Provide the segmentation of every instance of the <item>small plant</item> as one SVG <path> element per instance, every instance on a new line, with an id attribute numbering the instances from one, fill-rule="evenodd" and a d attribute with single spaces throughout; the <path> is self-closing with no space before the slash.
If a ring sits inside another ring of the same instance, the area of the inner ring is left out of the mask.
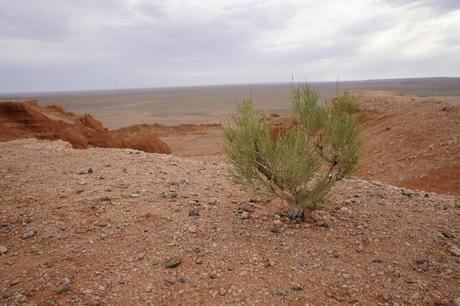
<path id="1" fill-rule="evenodd" d="M 233 124 L 223 128 L 226 141 L 224 151 L 232 175 L 238 182 L 248 186 L 263 188 L 285 200 L 289 206 L 288 216 L 292 219 L 303 218 L 304 212 L 318 209 L 324 201 L 334 183 L 348 175 L 356 168 L 361 146 L 357 121 L 354 114 L 357 110 L 356 98 L 350 95 L 340 95 L 333 102 L 320 103 L 318 92 L 307 84 L 292 87 L 292 100 L 295 118 L 295 124 L 291 129 L 274 133 L 264 114 L 256 109 L 251 96 L 238 105 L 237 113 L 233 117 Z"/>

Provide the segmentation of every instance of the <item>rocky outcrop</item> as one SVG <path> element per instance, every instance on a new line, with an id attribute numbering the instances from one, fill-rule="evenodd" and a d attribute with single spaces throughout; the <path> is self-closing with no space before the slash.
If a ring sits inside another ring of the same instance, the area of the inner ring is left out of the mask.
<path id="1" fill-rule="evenodd" d="M 154 133 L 133 133 L 125 135 L 120 135 L 113 132 L 104 127 L 103 124 L 88 114 L 81 116 L 65 111 L 62 107 L 54 105 L 43 107 L 39 106 L 35 100 L 26 100 L 24 101 L 4 101 L 0 102 L 0 141 L 5 141 L 23 138 L 33 138 L 54 140 L 61 139 L 70 143 L 74 148 L 83 149 L 90 147 L 130 148 L 152 153 L 163 153 L 167 154 L 171 153 L 169 146 L 160 139 Z"/>

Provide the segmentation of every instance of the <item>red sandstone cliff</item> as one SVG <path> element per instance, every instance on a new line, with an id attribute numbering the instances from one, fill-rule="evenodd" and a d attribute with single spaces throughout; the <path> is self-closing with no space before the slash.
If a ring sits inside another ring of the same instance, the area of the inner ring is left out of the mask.
<path id="1" fill-rule="evenodd" d="M 35 100 L 27 100 L 25 101 L 0 101 L 0 141 L 6 141 L 21 138 L 31 138 L 48 139 L 52 140 L 61 139 L 71 143 L 74 148 L 84 149 L 92 146 L 97 147 L 130 148 L 152 153 L 163 153 L 167 154 L 171 153 L 169 146 L 158 138 L 155 134 L 144 132 L 136 132 L 126 135 L 115 134 L 104 127 L 102 123 L 87 114 L 79 116 L 70 112 L 66 112 L 62 107 L 53 105 L 44 107 L 39 106 Z"/>

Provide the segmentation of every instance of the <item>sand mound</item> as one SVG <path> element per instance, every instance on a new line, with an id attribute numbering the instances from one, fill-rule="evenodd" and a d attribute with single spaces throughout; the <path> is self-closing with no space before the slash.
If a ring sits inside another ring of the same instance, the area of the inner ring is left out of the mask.
<path id="1" fill-rule="evenodd" d="M 108 130 L 100 122 L 89 115 L 78 116 L 70 112 L 66 112 L 62 107 L 53 105 L 44 107 L 39 106 L 35 100 L 28 100 L 26 101 L 8 101 L 0 102 L 0 141 L 6 141 L 21 138 L 34 138 L 54 140 L 61 139 L 70 142 L 74 148 L 83 149 L 93 146 L 100 147 L 125 148 L 131 148 L 153 153 L 170 153 L 169 147 L 154 134 L 128 134 L 123 137 Z"/>

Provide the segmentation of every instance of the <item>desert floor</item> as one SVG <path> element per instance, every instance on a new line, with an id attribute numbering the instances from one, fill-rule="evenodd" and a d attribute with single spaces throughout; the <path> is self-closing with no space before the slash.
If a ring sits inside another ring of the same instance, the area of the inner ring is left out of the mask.
<path id="1" fill-rule="evenodd" d="M 460 202 L 458 197 L 413 191 L 357 179 L 347 180 L 336 185 L 324 209 L 302 224 L 290 222 L 284 216 L 285 208 L 277 199 L 253 193 L 231 182 L 224 165 L 124 149 L 71 149 L 67 143 L 25 139 L 0 144 L 1 198 L 0 244 L 4 247 L 0 259 L 0 269 L 3 304 L 36 303 L 42 305 L 128 305 L 340 305 L 344 304 L 365 305 L 449 305 L 459 294 L 459 272 Z"/>
<path id="2" fill-rule="evenodd" d="M 298 305 L 459 305 L 460 294 L 460 96 L 422 97 L 386 91 L 359 91 L 361 123 L 365 143 L 361 170 L 353 177 L 340 182 L 335 186 L 323 209 L 309 216 L 305 222 L 292 222 L 285 217 L 286 207 L 278 198 L 249 190 L 232 181 L 223 162 L 220 121 L 210 120 L 212 112 L 189 123 L 182 115 L 177 118 L 169 117 L 157 124 L 138 124 L 151 119 L 150 115 L 114 132 L 122 135 L 141 130 L 152 131 L 171 147 L 172 155 L 153 154 L 129 149 L 94 148 L 79 150 L 60 140 L 21 139 L 0 143 L 0 304 L 11 305 Z M 126 122 L 136 120 L 133 113 L 123 119 L 116 108 L 112 117 L 96 116 L 112 128 L 123 127 Z M 290 112 L 283 106 L 263 109 L 282 116 L 272 119 L 282 127 Z M 106 123 L 119 117 L 121 126 Z"/>

